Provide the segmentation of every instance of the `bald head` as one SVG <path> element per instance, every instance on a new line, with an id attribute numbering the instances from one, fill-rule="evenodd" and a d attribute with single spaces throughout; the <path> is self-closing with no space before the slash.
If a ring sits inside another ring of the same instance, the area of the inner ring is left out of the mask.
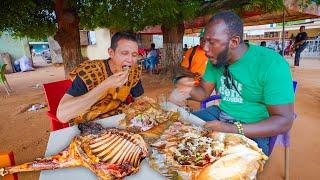
<path id="1" fill-rule="evenodd" d="M 206 26 L 205 30 L 205 34 L 204 36 L 205 38 L 209 36 L 219 40 L 222 41 L 226 42 L 229 41 L 230 38 L 228 26 L 226 24 L 223 20 L 215 20 L 217 21 L 213 21 Z"/>
<path id="2" fill-rule="evenodd" d="M 229 39 L 235 36 L 236 36 L 240 37 L 240 41 L 242 44 L 243 40 L 243 25 L 242 21 L 238 15 L 231 11 L 225 11 L 215 14 L 209 21 L 208 26 L 216 24 L 219 24 L 224 23 L 225 27 L 225 31 L 228 35 Z"/>

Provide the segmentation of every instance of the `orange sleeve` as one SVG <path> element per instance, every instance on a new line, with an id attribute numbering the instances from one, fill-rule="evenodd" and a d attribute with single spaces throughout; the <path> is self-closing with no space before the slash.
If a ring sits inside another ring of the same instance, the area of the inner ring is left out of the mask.
<path id="1" fill-rule="evenodd" d="M 187 50 L 185 54 L 185 56 L 182 61 L 181 64 L 182 67 L 188 68 L 189 66 L 189 58 L 193 48 L 191 48 Z"/>

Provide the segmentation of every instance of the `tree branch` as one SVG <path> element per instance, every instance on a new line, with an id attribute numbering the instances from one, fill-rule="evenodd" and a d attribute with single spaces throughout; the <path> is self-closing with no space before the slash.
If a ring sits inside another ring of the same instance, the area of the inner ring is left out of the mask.
<path id="1" fill-rule="evenodd" d="M 57 22 L 58 22 L 63 15 L 63 8 L 64 0 L 57 0 L 56 3 L 55 9 Z"/>
<path id="2" fill-rule="evenodd" d="M 204 3 L 201 8 L 202 9 L 214 8 L 216 9 L 225 10 L 230 9 L 235 6 L 241 6 L 247 4 L 251 3 L 250 2 L 250 0 L 217 0 L 217 1 L 210 3 Z"/>

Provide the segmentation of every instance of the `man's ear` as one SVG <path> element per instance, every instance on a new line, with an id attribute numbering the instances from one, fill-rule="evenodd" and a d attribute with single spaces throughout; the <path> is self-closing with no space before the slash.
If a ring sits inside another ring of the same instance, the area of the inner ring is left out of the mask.
<path id="1" fill-rule="evenodd" d="M 112 48 L 108 48 L 108 53 L 110 58 L 113 58 L 115 55 L 115 53 L 113 49 Z"/>
<path id="2" fill-rule="evenodd" d="M 234 49 L 238 47 L 240 43 L 240 41 L 241 41 L 239 36 L 235 36 L 231 38 L 230 43 L 230 49 Z"/>

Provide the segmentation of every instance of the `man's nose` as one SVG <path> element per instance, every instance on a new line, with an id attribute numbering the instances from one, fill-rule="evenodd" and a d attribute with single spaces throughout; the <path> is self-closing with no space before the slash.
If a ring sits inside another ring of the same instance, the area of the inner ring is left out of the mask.
<path id="1" fill-rule="evenodd" d="M 135 55 L 130 55 L 129 58 L 130 63 L 135 63 L 135 62 L 137 58 Z"/>

